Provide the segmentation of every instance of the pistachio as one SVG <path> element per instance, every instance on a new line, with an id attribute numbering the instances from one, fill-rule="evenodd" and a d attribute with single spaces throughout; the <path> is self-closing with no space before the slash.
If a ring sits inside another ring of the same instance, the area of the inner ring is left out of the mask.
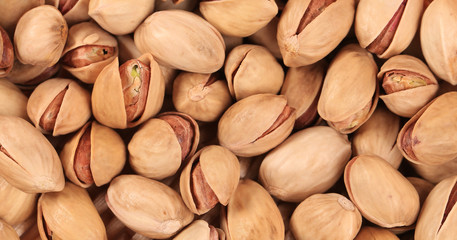
<path id="1" fill-rule="evenodd" d="M 0 115 L 7 115 L 20 117 L 28 121 L 28 118 L 26 109 L 28 98 L 21 91 L 17 86 L 10 82 L 4 79 L 0 79 Z"/>
<path id="2" fill-rule="evenodd" d="M 197 239 L 204 240 L 220 240 L 225 239 L 225 234 L 219 229 L 217 229 L 206 222 L 202 220 L 195 220 L 194 222 L 187 227 L 180 233 L 175 237 L 172 239 L 175 240 Z"/>
<path id="3" fill-rule="evenodd" d="M 33 89 L 39 84 L 53 77 L 60 69 L 60 64 L 58 63 L 50 67 L 45 67 L 37 65 L 22 64 L 19 60 L 15 59 L 13 67 L 6 79 L 11 82 L 15 84 L 22 89 Z"/>
<path id="4" fill-rule="evenodd" d="M 413 168 L 419 175 L 420 176 L 426 180 L 434 184 L 436 184 L 445 179 L 449 177 L 453 176 L 457 174 L 457 159 L 453 159 L 453 160 L 447 162 L 443 164 L 437 165 L 420 164 L 416 164 L 411 162 L 410 163 Z"/>
<path id="5" fill-rule="evenodd" d="M 10 39 L 7 32 L 0 26 L 0 77 L 6 77 L 12 69 L 14 61 L 14 50 Z"/>
<path id="6" fill-rule="evenodd" d="M 20 239 L 14 228 L 6 222 L 0 219 L 0 237 L 1 239 L 16 240 L 20 240 Z"/>
<path id="7" fill-rule="evenodd" d="M 11 225 L 16 225 L 21 223 L 33 215 L 36 209 L 36 202 L 38 195 L 34 193 L 26 193 L 14 187 L 1 177 L 0 178 L 0 199 L 2 199 L 2 203 L 0 206 L 0 219 L 2 219 Z"/>
<path id="8" fill-rule="evenodd" d="M 112 57 L 114 53 L 114 47 L 94 45 L 85 45 L 72 50 L 65 55 L 62 60 L 65 65 L 75 68 L 78 68 L 86 66 L 96 62 L 102 61 Z"/>
<path id="9" fill-rule="evenodd" d="M 31 0 L 29 1 L 15 1 L 11 2 L 7 1 L 0 1 L 0 21 L 2 26 L 8 33 L 10 37 L 12 37 L 16 26 L 18 21 L 23 14 L 31 9 L 41 5 L 45 5 L 45 0 Z"/>
<path id="10" fill-rule="evenodd" d="M 195 131 L 194 123 L 188 118 L 184 115 L 177 114 L 173 113 L 166 113 L 158 116 L 158 118 L 163 120 L 167 122 L 171 127 L 176 135 L 176 136 L 181 147 L 181 159 L 183 160 L 188 157 L 190 152 L 194 152 Z"/>
<path id="11" fill-rule="evenodd" d="M 376 227 L 367 226 L 363 226 L 365 227 L 362 227 L 354 240 L 399 240 L 399 239 L 396 235 L 389 231 L 389 230 Z"/>

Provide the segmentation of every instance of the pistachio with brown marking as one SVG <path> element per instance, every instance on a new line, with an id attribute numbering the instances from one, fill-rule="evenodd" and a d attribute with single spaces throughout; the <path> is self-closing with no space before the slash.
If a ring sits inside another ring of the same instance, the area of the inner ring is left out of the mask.
<path id="1" fill-rule="evenodd" d="M 0 77 L 6 77 L 12 69 L 14 61 L 14 51 L 13 46 L 7 32 L 0 25 Z"/>
<path id="2" fill-rule="evenodd" d="M 220 229 L 208 224 L 206 221 L 200 220 L 195 220 L 195 221 L 178 234 L 177 236 L 172 239 L 175 240 L 185 240 L 189 239 L 210 240 L 224 240 L 225 238 L 225 233 Z"/>

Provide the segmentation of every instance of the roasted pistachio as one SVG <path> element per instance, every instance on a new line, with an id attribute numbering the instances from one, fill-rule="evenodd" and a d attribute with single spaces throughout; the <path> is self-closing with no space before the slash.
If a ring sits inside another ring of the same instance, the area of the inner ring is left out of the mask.
<path id="1" fill-rule="evenodd" d="M 394 234 L 388 230 L 386 229 L 376 227 L 366 226 L 365 226 L 361 228 L 361 229 L 354 240 L 399 240 L 399 238 Z"/>
<path id="2" fill-rule="evenodd" d="M 2 203 L 0 206 L 0 219 L 2 219 L 11 225 L 15 225 L 19 224 L 27 219 L 32 216 L 36 209 L 37 194 L 33 193 L 26 193 L 14 187 L 1 177 L 0 178 L 0 199 L 2 199 Z"/>
<path id="3" fill-rule="evenodd" d="M 173 240 L 186 240 L 190 239 L 209 240 L 221 240 L 225 239 L 225 233 L 220 229 L 218 229 L 210 225 L 206 222 L 202 220 L 196 220 L 175 237 L 174 236 Z"/>
<path id="4" fill-rule="evenodd" d="M 0 219 L 0 239 L 15 240 L 20 240 L 20 239 L 14 228 L 11 225 L 4 221 Z"/>
<path id="5" fill-rule="evenodd" d="M 6 77 L 12 69 L 14 61 L 14 51 L 13 46 L 9 37 L 6 31 L 0 25 L 0 77 Z"/>

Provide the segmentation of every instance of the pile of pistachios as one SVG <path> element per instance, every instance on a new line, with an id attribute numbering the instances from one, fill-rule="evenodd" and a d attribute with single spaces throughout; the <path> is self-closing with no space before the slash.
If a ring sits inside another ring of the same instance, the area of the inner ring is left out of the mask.
<path id="1" fill-rule="evenodd" d="M 150 239 L 205 240 L 454 240 L 457 236 L 457 107 L 457 0 L 93 0 L 0 0 L 0 240 L 146 240 Z"/>

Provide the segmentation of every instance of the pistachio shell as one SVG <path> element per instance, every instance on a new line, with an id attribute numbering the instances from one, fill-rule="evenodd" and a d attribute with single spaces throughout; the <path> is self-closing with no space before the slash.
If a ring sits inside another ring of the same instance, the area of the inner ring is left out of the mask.
<path id="1" fill-rule="evenodd" d="M 278 12 L 278 8 L 275 1 L 254 0 L 247 1 L 225 0 L 218 1 L 201 1 L 199 10 L 206 20 L 218 29 L 222 34 L 230 36 L 246 37 L 254 33 L 266 25 Z"/>
<path id="2" fill-rule="evenodd" d="M 272 18 L 272 19 L 267 25 L 248 37 L 248 40 L 253 42 L 255 44 L 263 46 L 268 49 L 273 56 L 278 59 L 282 59 L 282 57 L 278 44 L 276 37 L 279 20 L 279 17 L 275 16 L 277 17 Z"/>
<path id="3" fill-rule="evenodd" d="M 407 178 L 415 188 L 419 195 L 420 201 L 420 205 L 423 206 L 423 204 L 425 201 L 428 195 L 434 187 L 435 185 L 423 179 L 415 177 L 407 177 Z"/>
<path id="4" fill-rule="evenodd" d="M 389 231 L 389 230 L 376 227 L 375 227 L 366 226 L 362 227 L 360 231 L 354 240 L 399 240 L 399 239 L 396 235 Z"/>
<path id="5" fill-rule="evenodd" d="M 51 239 L 66 239 L 70 240 L 83 239 L 96 239 L 105 240 L 107 239 L 105 227 L 95 207 L 90 198 L 89 194 L 83 189 L 71 183 L 67 182 L 63 191 L 55 193 L 46 193 L 41 196 L 38 202 L 38 209 L 37 220 L 39 232 L 42 239 L 50 239 L 46 236 L 52 235 Z M 52 233 L 48 234 L 47 227 Z"/>
<path id="6" fill-rule="evenodd" d="M 150 52 L 161 65 L 191 72 L 204 73 L 213 73 L 222 67 L 225 59 L 225 44 L 219 32 L 210 24 L 200 17 L 193 13 L 180 10 L 169 10 L 156 12 L 150 16 L 135 30 L 134 38 L 135 44 L 142 53 Z"/>
<path id="7" fill-rule="evenodd" d="M 174 236 L 173 240 L 185 240 L 189 239 L 210 240 L 218 240 L 223 239 L 222 236 L 217 236 L 217 238 L 211 238 L 214 237 L 214 232 L 218 232 L 215 228 L 211 226 L 206 222 L 202 220 L 195 220 L 194 222 L 187 227 L 180 233 L 175 237 Z"/>
<path id="8" fill-rule="evenodd" d="M 70 79 L 54 78 L 41 83 L 32 93 L 27 104 L 27 113 L 33 123 L 38 129 L 44 133 L 50 133 L 54 136 L 66 134 L 75 131 L 84 125 L 91 116 L 90 99 L 90 95 L 88 91 L 84 89 L 76 82 Z M 62 102 L 55 119 L 55 123 L 52 131 L 48 132 L 41 124 L 41 120 L 48 109 L 48 106 L 64 91 L 65 91 Z"/>
<path id="9" fill-rule="evenodd" d="M 362 218 L 360 213 L 350 200 L 340 194 L 332 193 L 326 194 L 316 194 L 309 197 L 298 205 L 293 214 L 290 221 L 291 228 L 294 235 L 297 240 L 308 239 L 313 239 L 317 240 L 322 239 L 330 239 L 353 240 L 360 228 L 362 223 Z"/>
<path id="10" fill-rule="evenodd" d="M 33 8 L 44 4 L 46 0 L 30 0 L 28 1 L 0 1 L 0 21 L 3 28 L 11 35 L 12 37 L 17 23 L 20 18 L 24 13 Z"/>
<path id="11" fill-rule="evenodd" d="M 10 82 L 5 79 L 0 79 L 0 115 L 7 115 L 20 117 L 28 121 L 28 118 L 26 109 L 28 98 L 20 90 L 17 86 Z"/>
<path id="12" fill-rule="evenodd" d="M 31 193 L 31 194 L 23 192 L 9 184 L 6 180 L 0 177 L 0 199 L 2 199 L 2 203 L 0 206 L 0 219 L 2 219 L 11 225 L 16 225 L 23 222 L 27 219 L 34 213 L 36 205 L 37 194 Z"/>
<path id="13" fill-rule="evenodd" d="M 19 20 L 17 24 L 14 36 L 14 42 L 17 58 L 24 64 L 38 65 L 50 67 L 56 64 L 60 58 L 67 39 L 68 29 L 67 23 L 61 13 L 54 7 L 47 5 L 34 8 L 23 15 Z"/>
<path id="14" fill-rule="evenodd" d="M 256 94 L 239 101 L 231 106 L 223 115 L 220 120 L 218 126 L 218 138 L 221 145 L 227 148 L 237 155 L 246 157 L 259 155 L 268 151 L 281 143 L 291 133 L 295 119 L 295 111 L 287 106 L 287 101 L 285 97 L 271 94 Z M 275 123 L 279 123 L 278 127 Z"/>
<path id="15" fill-rule="evenodd" d="M 44 136 L 34 127 L 29 123 L 21 118 L 10 116 L 0 116 L 0 142 L 1 146 L 10 156 L 6 155 L 4 152 L 0 153 L 0 175 L 13 186 L 27 193 L 33 193 L 55 191 L 61 191 L 64 186 L 64 176 L 60 160 L 54 148 Z"/>
<path id="16" fill-rule="evenodd" d="M 187 209 L 178 193 L 162 183 L 157 181 L 134 175 L 122 175 L 115 178 L 111 183 L 107 191 L 107 202 L 110 209 L 127 227 L 147 237 L 158 239 L 165 239 L 172 236 L 193 220 L 193 214 Z"/>
<path id="17" fill-rule="evenodd" d="M 20 239 L 14 228 L 6 222 L 0 219 L 0 239 L 15 240 L 20 240 Z"/>
<path id="18" fill-rule="evenodd" d="M 453 159 L 453 160 L 447 162 L 443 164 L 437 165 L 420 164 L 416 164 L 411 162 L 410 163 L 413 168 L 421 177 L 430 182 L 436 184 L 443 180 L 444 179 L 452 176 L 457 175 L 457 159 Z"/>
<path id="19" fill-rule="evenodd" d="M 143 113 L 139 119 L 132 122 L 127 122 L 127 115 L 125 109 L 124 100 L 119 69 L 119 65 L 117 57 L 100 72 L 94 85 L 92 96 L 92 107 L 95 118 L 101 123 L 109 127 L 122 129 L 134 127 L 144 122 L 159 112 L 162 106 L 165 90 L 163 77 L 159 66 L 153 57 L 149 54 L 144 54 L 137 59 L 150 67 L 150 77 L 147 98 Z"/>
<path id="20" fill-rule="evenodd" d="M 416 219 L 420 209 L 418 194 L 413 185 L 399 172 L 384 160 L 374 155 L 361 155 L 353 158 L 347 165 L 344 174 L 344 182 L 350 198 L 365 218 L 379 226 L 388 228 L 412 225 Z"/>

